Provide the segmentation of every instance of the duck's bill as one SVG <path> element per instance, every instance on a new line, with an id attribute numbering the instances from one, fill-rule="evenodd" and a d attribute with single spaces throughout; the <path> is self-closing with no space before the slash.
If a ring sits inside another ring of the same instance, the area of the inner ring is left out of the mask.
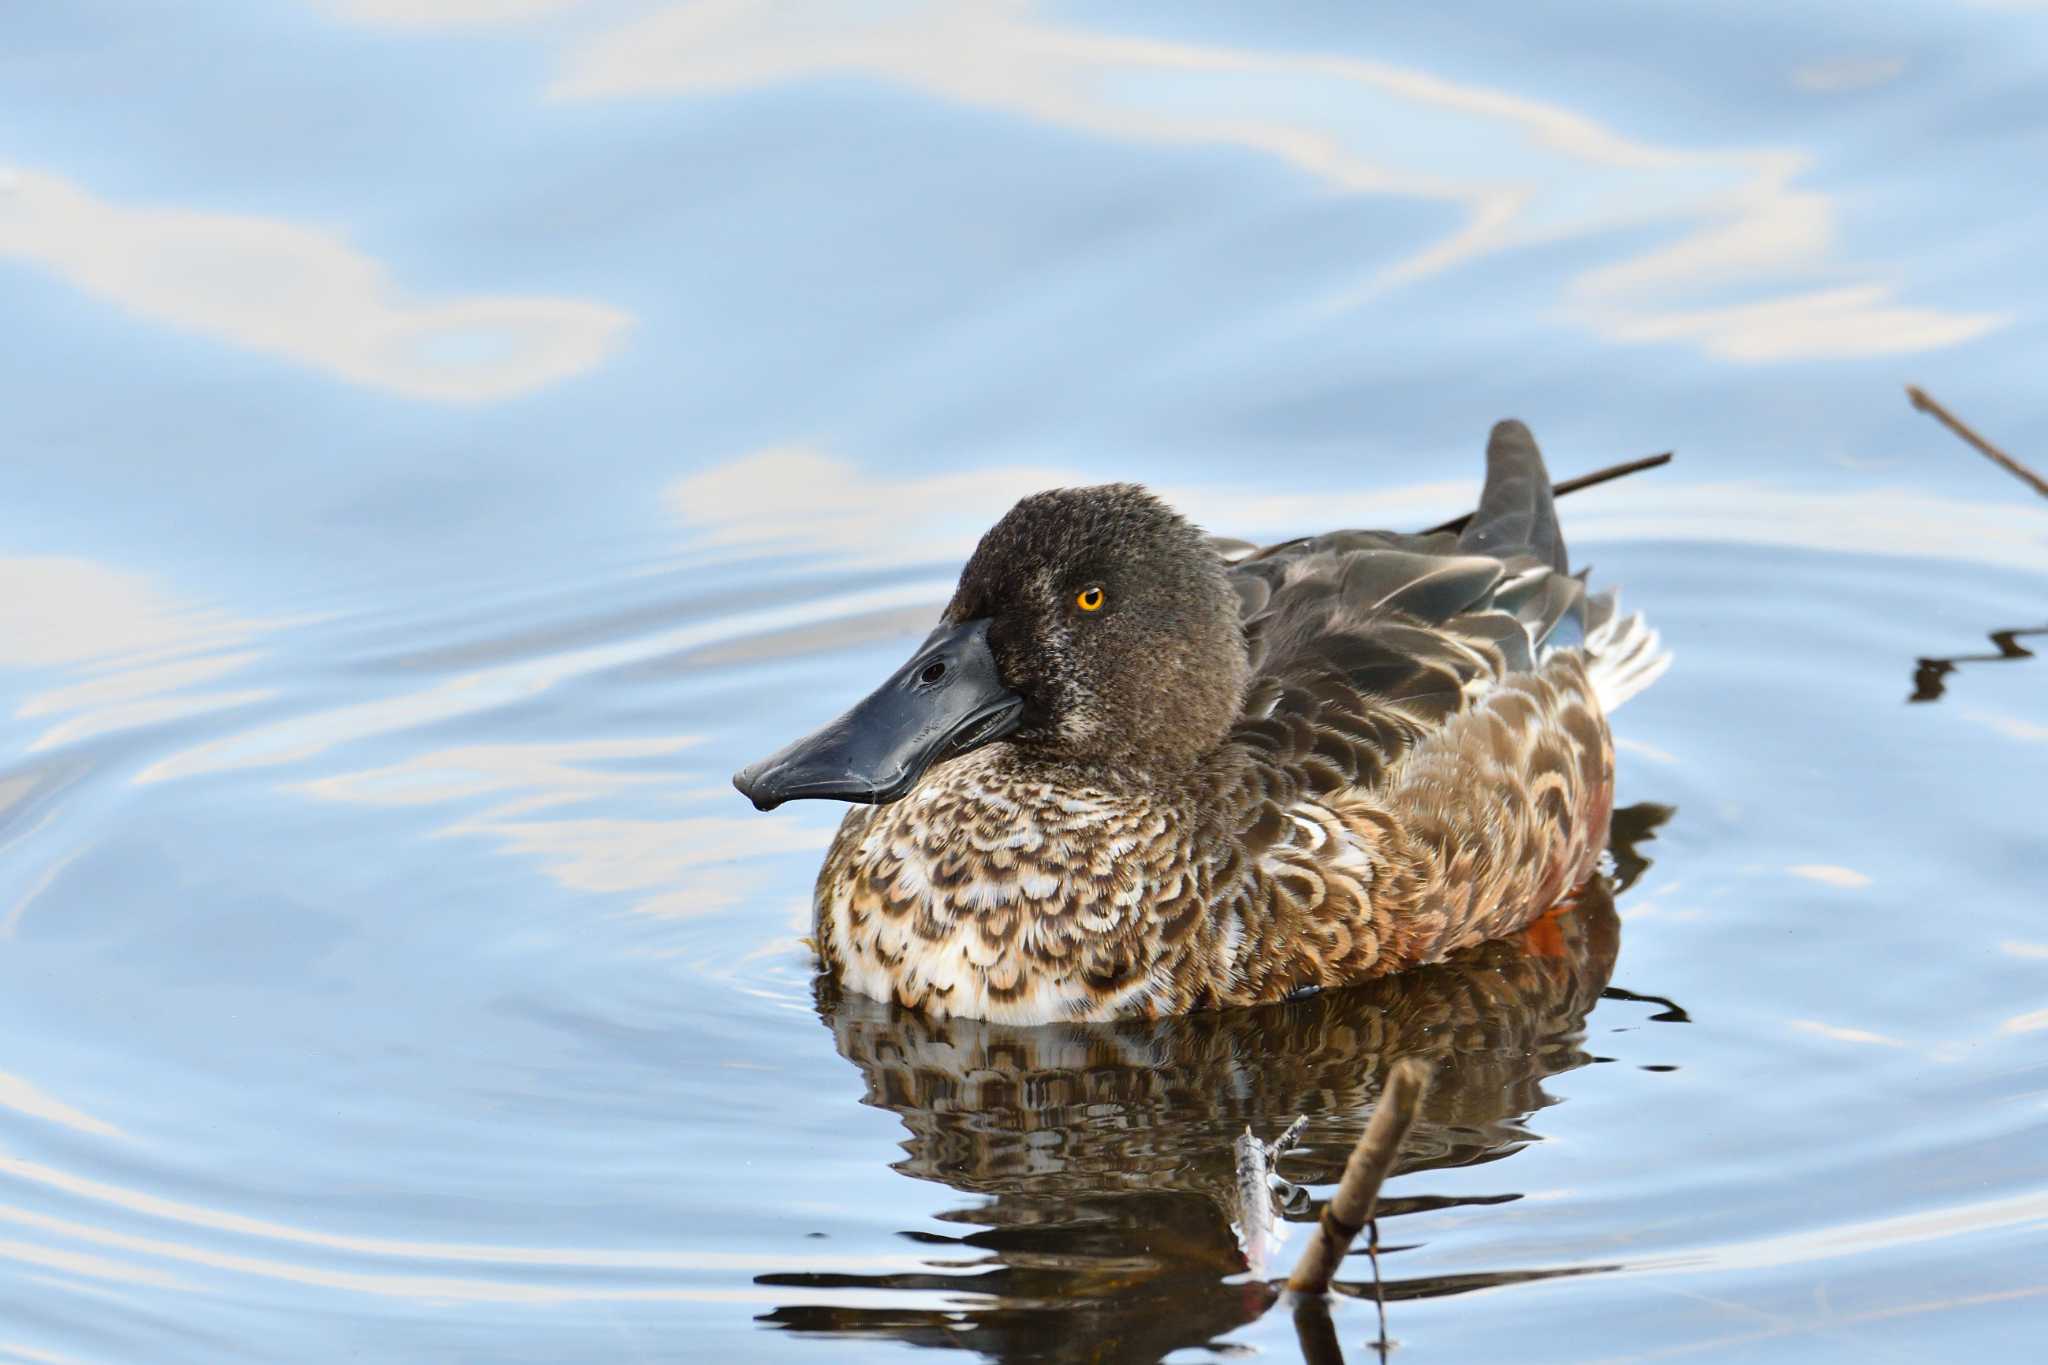
<path id="1" fill-rule="evenodd" d="M 1003 685 L 987 640 L 989 621 L 980 619 L 934 631 L 921 648 L 873 693 L 824 728 L 737 772 L 733 784 L 764 812 L 793 799 L 830 799 L 882 805 L 906 795 L 931 765 L 1001 739 L 1017 729 L 1024 701 Z"/>

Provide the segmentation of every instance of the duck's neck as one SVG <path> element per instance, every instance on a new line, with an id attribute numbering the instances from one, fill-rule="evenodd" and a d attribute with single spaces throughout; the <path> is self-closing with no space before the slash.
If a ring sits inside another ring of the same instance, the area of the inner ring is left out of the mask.
<path id="1" fill-rule="evenodd" d="M 1093 841 L 1137 816 L 1148 818 L 1158 809 L 1176 805 L 1177 784 L 1132 766 L 1097 760 L 1082 762 L 999 743 L 936 768 L 897 808 L 934 851 L 943 851 L 963 837 L 979 849 L 998 837 L 1010 849 L 1037 848 L 1042 840 Z"/>
<path id="2" fill-rule="evenodd" d="M 1048 799 L 1094 800 L 1112 802 L 1172 803 L 1186 786 L 1191 775 L 1180 762 L 1142 753 L 1094 752 L 1082 757 L 1035 745 L 997 743 L 936 770 L 927 782 L 1013 793 L 1042 793 Z"/>

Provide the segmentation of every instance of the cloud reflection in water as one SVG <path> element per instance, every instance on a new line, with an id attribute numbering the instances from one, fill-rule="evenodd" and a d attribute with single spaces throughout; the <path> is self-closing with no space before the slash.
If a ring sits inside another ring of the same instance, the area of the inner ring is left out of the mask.
<path id="1" fill-rule="evenodd" d="M 848 73 L 1122 142 L 1231 149 L 1278 161 L 1340 193 L 1402 196 L 1447 205 L 1462 214 L 1460 226 L 1328 301 L 1339 308 L 1512 249 L 1652 228 L 1666 240 L 1647 251 L 1563 277 L 1556 303 L 1563 316 L 1614 341 L 1687 341 L 1724 360 L 1760 361 L 1918 352 L 1967 342 L 2006 324 L 2006 314 L 1956 311 L 1898 302 L 1898 281 L 1838 257 L 1836 202 L 1802 183 L 1812 158 L 1794 148 L 1697 149 L 1644 142 L 1568 108 L 1419 70 L 1353 57 L 1248 50 L 1113 33 L 1043 16 L 1016 0 L 841 6 L 715 0 L 666 8 L 591 37 L 567 57 L 550 93 L 562 100 L 714 95 Z"/>
<path id="2" fill-rule="evenodd" d="M 276 695 L 269 687 L 205 688 L 245 671 L 262 657 L 252 642 L 288 623 L 282 618 L 260 618 L 183 598 L 147 576 L 84 558 L 59 556 L 0 557 L 0 696 L 19 695 L 11 714 L 21 720 L 56 718 L 37 734 L 21 736 L 22 753 L 42 753 L 108 734 L 251 705 Z M 7 780 L 34 783 L 34 772 L 0 782 L 0 817 L 10 803 L 4 795 Z"/>
<path id="3" fill-rule="evenodd" d="M 0 256 L 28 261 L 143 318 L 274 355 L 345 380 L 419 398 L 463 402 L 505 398 L 557 382 L 597 366 L 615 346 L 630 319 L 616 308 L 587 300 L 541 296 L 475 295 L 430 300 L 396 288 L 382 264 L 330 232 L 271 217 L 113 202 L 55 175 L 0 166 Z"/>
<path id="4" fill-rule="evenodd" d="M 633 896 L 632 907 L 639 913 L 670 916 L 700 914 L 737 904 L 755 888 L 751 874 L 733 863 L 774 854 L 822 851 L 830 832 L 809 824 L 721 815 L 646 816 L 663 804 L 728 803 L 732 795 L 724 782 L 692 774 L 618 767 L 637 760 L 665 759 L 697 742 L 692 736 L 634 739 L 486 744 L 421 753 L 393 765 L 316 779 L 298 788 L 303 794 L 344 802 L 387 806 L 464 805 L 485 798 L 484 807 L 453 815 L 439 835 L 486 838 L 508 854 L 536 860 L 548 876 L 572 892 Z M 630 795 L 634 818 L 563 811 L 619 795 Z"/>
<path id="5" fill-rule="evenodd" d="M 943 556 L 964 558 L 984 530 L 1022 495 L 1048 487 L 1094 481 L 1075 469 L 1000 465 L 966 473 L 897 477 L 817 450 L 783 448 L 751 453 L 672 482 L 664 497 L 695 546 L 732 555 L 776 549 L 834 553 L 858 562 L 920 562 Z M 1804 492 L 1758 481 L 1680 482 L 1673 467 L 1576 495 L 1562 504 L 1561 516 L 1572 546 L 1624 540 L 1698 541 L 1781 546 L 1858 554 L 1915 556 L 2034 570 L 2048 568 L 2048 517 L 2032 505 L 1973 501 L 1904 488 Z M 1344 526 L 1413 528 L 1470 505 L 1479 492 L 1476 479 L 1397 487 L 1290 491 L 1271 484 L 1198 483 L 1160 486 L 1154 491 L 1216 535 L 1279 538 Z M 1565 455 L 1552 455 L 1560 475 L 1574 472 Z"/>

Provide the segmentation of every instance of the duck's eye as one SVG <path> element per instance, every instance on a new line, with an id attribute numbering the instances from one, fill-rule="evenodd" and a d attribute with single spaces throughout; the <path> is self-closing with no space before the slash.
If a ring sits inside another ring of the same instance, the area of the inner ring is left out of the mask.
<path id="1" fill-rule="evenodd" d="M 1076 607 L 1085 612 L 1096 612 L 1103 606 L 1106 597 L 1100 586 L 1092 586 L 1080 592 L 1075 599 Z"/>

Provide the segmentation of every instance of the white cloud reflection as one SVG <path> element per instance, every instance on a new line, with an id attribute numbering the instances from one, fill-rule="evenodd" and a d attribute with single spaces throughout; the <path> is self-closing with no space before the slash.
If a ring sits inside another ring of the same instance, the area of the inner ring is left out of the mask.
<path id="1" fill-rule="evenodd" d="M 592 301 L 549 296 L 481 295 L 429 300 L 412 296 L 394 285 L 383 264 L 330 233 L 275 218 L 115 203 L 56 176 L 0 166 L 0 256 L 28 261 L 140 317 L 274 355 L 342 379 L 418 398 L 478 402 L 523 393 L 586 371 L 606 358 L 630 320 L 623 312 Z"/>
<path id="2" fill-rule="evenodd" d="M 483 834 L 499 839 L 503 851 L 536 859 L 548 876 L 565 889 L 583 893 L 630 896 L 634 912 L 673 919 L 703 915 L 748 902 L 759 896 L 763 880 L 760 869 L 738 865 L 744 860 L 783 854 L 823 854 L 834 832 L 831 826 L 771 820 L 756 816 L 626 819 L 607 817 L 509 820 L 496 811 L 450 825 L 449 834 Z M 731 804 L 735 798 L 729 787 L 716 792 L 718 801 Z"/>
<path id="3" fill-rule="evenodd" d="M 1791 866 L 1784 869 L 1791 875 L 1800 879 L 1840 889 L 1862 889 L 1872 884 L 1872 879 L 1868 875 L 1849 868 L 1835 865 L 1808 864 Z"/>
<path id="4" fill-rule="evenodd" d="M 0 667 L 42 668 L 110 661 L 135 663 L 244 641 L 262 625 L 180 600 L 143 575 L 110 567 L 92 559 L 58 556 L 0 557 Z"/>
<path id="5" fill-rule="evenodd" d="M 963 559 L 986 529 L 1023 495 L 1048 488 L 1097 482 L 1078 470 L 1056 466 L 1009 465 L 927 475 L 897 476 L 869 471 L 856 463 L 810 447 L 779 447 L 742 456 L 672 482 L 662 495 L 671 515 L 692 532 L 693 544 L 731 553 L 796 549 L 857 562 L 891 563 Z M 1367 520 L 1427 516 L 1473 495 L 1477 485 L 1451 480 L 1355 496 L 1276 493 L 1270 489 L 1201 485 L 1156 490 L 1191 518 L 1221 535 L 1298 534 L 1304 519 L 1320 527 L 1342 524 L 1343 508 L 1357 506 Z M 1322 519 L 1332 508 L 1339 521 Z"/>
<path id="6" fill-rule="evenodd" d="M 1094 481 L 1083 470 L 1015 464 L 921 476 L 893 476 L 811 448 L 778 448 L 745 455 L 669 484 L 663 501 L 694 544 L 731 554 L 782 549 L 863 562 L 925 562 L 965 556 L 981 533 L 1025 492 Z M 1679 483 L 1659 474 L 1572 499 L 1568 519 L 1572 544 L 1650 540 L 1770 545 L 1843 552 L 1933 558 L 2041 571 L 2048 568 L 2048 517 L 2027 503 L 1978 503 L 1905 488 L 1802 492 L 1753 481 Z M 1469 508 L 1479 492 L 1475 479 L 1391 488 L 1300 492 L 1220 482 L 1156 487 L 1160 495 L 1211 532 L 1250 539 L 1281 538 L 1342 526 L 1422 526 Z"/>
<path id="7" fill-rule="evenodd" d="M 638 913 L 677 917 L 707 913 L 741 902 L 758 890 L 759 878 L 741 862 L 759 856 L 821 850 L 830 837 L 829 829 L 787 820 L 675 814 L 622 818 L 581 809 L 605 798 L 628 795 L 636 813 L 682 802 L 735 800 L 728 785 L 671 769 L 627 766 L 670 758 L 698 741 L 688 735 L 630 739 L 474 745 L 419 754 L 388 766 L 316 779 L 297 788 L 307 795 L 357 804 L 399 806 L 485 804 L 454 815 L 439 831 L 445 837 L 481 837 L 508 853 L 535 860 L 557 884 L 576 892 L 630 896 Z"/>
<path id="8" fill-rule="evenodd" d="M 1728 359 L 1759 361 L 1815 356 L 1851 356 L 1913 353 L 1968 341 L 1987 332 L 2003 319 L 1981 314 L 1958 314 L 1899 306 L 1891 302 L 1891 288 L 1874 285 L 1787 295 L 1733 307 L 1634 311 L 1625 307 L 1602 307 L 1596 312 L 1615 339 L 1638 341 L 1693 340 Z M 1615 279 L 1652 274 L 1676 275 L 1682 272 L 1649 256 L 1625 268 L 1588 275 L 1609 298 L 1621 299 L 1627 288 Z M 1759 260 L 1780 249 L 1768 240 L 1760 245 Z"/>
<path id="9" fill-rule="evenodd" d="M 1962 713 L 1966 718 L 1989 728 L 2006 737 L 2026 742 L 2048 742 L 2048 726 L 2008 714 L 1978 709 L 1966 709 Z"/>
<path id="10" fill-rule="evenodd" d="M 165 757 L 137 775 L 138 784 L 216 773 L 285 765 L 313 758 L 341 746 L 537 698 L 563 682 L 595 671 L 713 644 L 726 645 L 738 638 L 921 603 L 942 603 L 951 584 L 920 581 L 744 612 L 713 620 L 699 621 L 635 639 L 491 665 L 394 696 L 340 706 L 210 740 Z"/>
<path id="11" fill-rule="evenodd" d="M 586 0 L 324 0 L 323 7 L 341 18 L 366 25 L 392 28 L 423 29 L 522 22 L 579 6 Z"/>
<path id="12" fill-rule="evenodd" d="M 1684 341 L 1727 360 L 1754 361 L 1920 351 L 1960 343 L 2002 326 L 2006 315 L 1911 306 L 1895 300 L 1895 283 L 1868 269 L 1843 283 L 1833 200 L 1799 184 L 1810 158 L 1789 148 L 1699 149 L 1642 142 L 1562 106 L 1379 62 L 1306 53 L 1265 52 L 1106 33 L 1038 16 L 1017 0 L 969 0 L 829 6 L 778 0 L 697 0 L 623 23 L 584 42 L 563 64 L 551 92 L 563 100 L 717 94 L 851 72 L 933 95 L 1130 143 L 1229 147 L 1278 161 L 1343 193 L 1400 195 L 1458 207 L 1461 225 L 1332 301 L 1348 307 L 1386 290 L 1510 248 L 1661 228 L 1667 243 L 1621 262 L 1560 280 L 1560 310 L 1572 320 L 1620 341 Z"/>
<path id="13" fill-rule="evenodd" d="M 1905 71 L 1906 61 L 1899 57 L 1841 57 L 1802 65 L 1793 71 L 1792 80 L 1797 88 L 1811 93 L 1826 94 L 1846 93 L 1879 87 L 1896 79 Z"/>
<path id="14" fill-rule="evenodd" d="M 252 618 L 180 599 L 145 576 L 86 559 L 60 556 L 0 557 L 0 672 L 60 670 L 61 679 L 24 697 L 13 709 L 17 719 L 59 718 L 26 746 L 33 753 L 97 735 L 265 700 L 272 692 L 256 688 L 209 689 L 204 686 L 242 671 L 259 657 L 248 642 L 284 622 Z"/>
<path id="15" fill-rule="evenodd" d="M 1822 1021 L 1807 1019 L 1796 1019 L 1789 1022 L 1794 1029 L 1839 1042 L 1911 1050 L 1914 1045 L 1892 1037 L 1861 1029 L 1829 1024 Z"/>
<path id="16" fill-rule="evenodd" d="M 117 1127 L 83 1112 L 57 1099 L 24 1078 L 7 1073 L 0 1073 L 0 1107 L 20 1114 L 58 1124 L 92 1136 L 117 1137 L 123 1136 Z"/>
<path id="17" fill-rule="evenodd" d="M 597 1278 L 572 1260 L 565 1268 L 518 1258 L 508 1269 L 530 1277 L 455 1275 L 420 1270 L 409 1263 L 390 1269 L 335 1268 L 278 1255 L 220 1251 L 167 1238 L 133 1234 L 0 1204 L 0 1224 L 168 1261 L 187 1267 L 364 1295 L 410 1300 L 421 1304 L 490 1303 L 527 1306 L 603 1302 L 780 1303 L 787 1291 L 777 1288 L 675 1286 L 671 1283 L 648 1284 L 644 1277 Z M 0 1256 L 89 1276 L 170 1289 L 196 1290 L 191 1283 L 151 1267 L 0 1238 Z M 776 1253 L 706 1253 L 684 1260 L 688 1253 L 676 1253 L 667 1259 L 716 1271 L 801 1268 L 805 1258 Z M 972 1288 L 940 1293 L 892 1295 L 892 1305 L 955 1309 L 965 1294 L 973 1302 Z M 816 1255 L 810 1261 L 844 1266 L 855 1258 Z M 906 1257 L 876 1257 L 872 1262 L 892 1269 Z M 927 1261 L 920 1265 L 924 1274 L 946 1273 Z M 860 1294 L 847 1293 L 839 1302 L 866 1303 Z M 829 1290 L 819 1298 L 828 1303 L 834 1300 Z M 508 1248 L 508 1258 L 521 1249 Z"/>
<path id="18" fill-rule="evenodd" d="M 561 1271 L 763 1271 L 791 1267 L 823 1271 L 946 1270 L 916 1252 L 793 1253 L 779 1248 L 771 1251 L 682 1250 L 451 1242 L 354 1234 L 261 1218 L 209 1205 L 176 1200 L 146 1188 L 111 1183 L 0 1151 L 0 1175 L 30 1188 L 60 1194 L 87 1207 L 166 1223 L 179 1235 L 220 1234 L 399 1266 L 433 1263 L 483 1264 L 505 1269 L 524 1268 Z M 295 1264 L 281 1254 L 275 1266 L 281 1271 Z M 506 1285 L 505 1299 L 517 1298 L 518 1286 Z"/>
<path id="19" fill-rule="evenodd" d="M 775 549 L 805 545 L 853 556 L 900 556 L 908 542 L 935 559 L 972 545 L 981 532 L 1023 494 L 1082 480 L 1071 470 L 1050 466 L 999 466 L 962 472 L 898 478 L 874 473 L 813 447 L 787 446 L 756 452 L 675 481 L 665 490 L 664 500 L 673 515 L 697 533 L 697 543 L 726 550 Z"/>

